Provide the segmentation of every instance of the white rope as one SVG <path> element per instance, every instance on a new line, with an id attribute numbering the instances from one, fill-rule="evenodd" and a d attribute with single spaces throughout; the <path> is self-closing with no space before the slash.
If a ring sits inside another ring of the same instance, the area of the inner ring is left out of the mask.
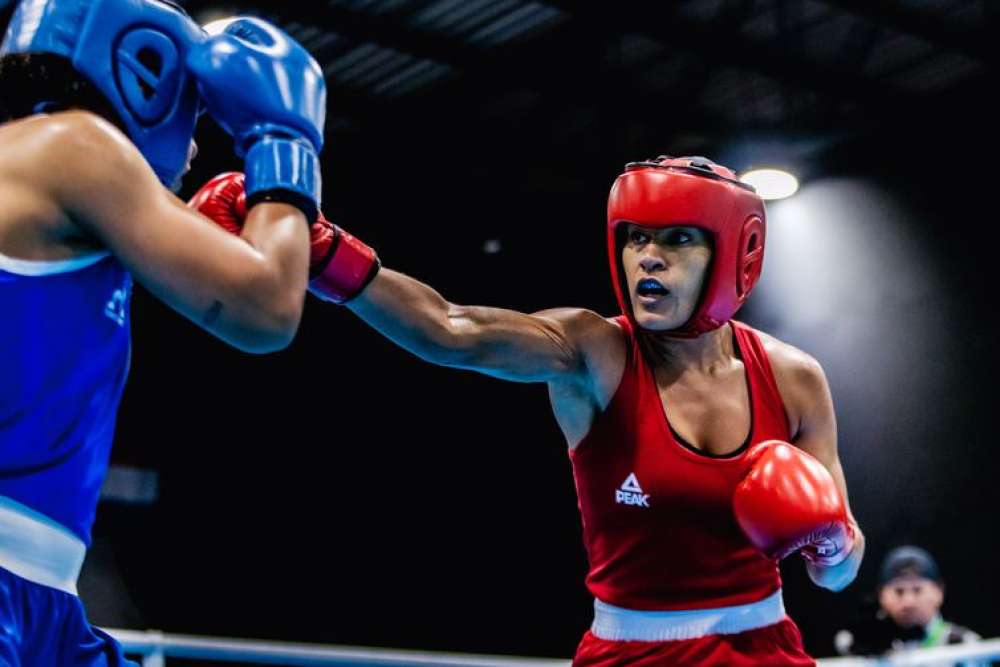
<path id="1" fill-rule="evenodd" d="M 1000 658 L 1000 637 L 976 642 L 937 647 L 906 649 L 895 652 L 883 659 L 833 658 L 818 661 L 821 667 L 880 667 L 884 666 L 895 667 L 935 667 L 962 662 L 988 661 Z"/>
<path id="2" fill-rule="evenodd" d="M 327 645 L 317 645 L 166 634 L 154 631 L 111 630 L 111 634 L 120 642 L 128 653 L 144 655 L 144 667 L 162 666 L 165 658 L 183 658 L 271 665 L 307 666 L 426 667 L 569 667 L 570 661 L 564 660 L 383 649 Z M 1000 659 L 1000 637 L 973 643 L 899 651 L 880 659 L 848 657 L 820 659 L 818 667 L 916 667 Z"/>
<path id="3" fill-rule="evenodd" d="M 341 665 L 383 667 L 568 667 L 569 660 L 555 660 L 381 649 L 325 645 L 315 645 L 192 636 L 110 629 L 106 630 L 120 642 L 128 653 L 147 655 L 158 654 L 170 658 L 185 658 L 247 663 L 298 666 Z"/>

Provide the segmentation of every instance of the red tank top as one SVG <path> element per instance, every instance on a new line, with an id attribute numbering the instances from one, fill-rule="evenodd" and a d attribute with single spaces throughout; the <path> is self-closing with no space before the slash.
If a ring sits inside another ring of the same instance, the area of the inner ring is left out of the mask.
<path id="1" fill-rule="evenodd" d="M 597 416 L 588 434 L 570 454 L 577 490 L 590 569 L 586 580 L 589 591 L 598 599 L 611 605 L 640 610 L 678 610 L 736 605 L 758 601 L 777 591 L 781 585 L 777 563 L 759 553 L 742 534 L 730 507 L 734 489 L 747 472 L 746 446 L 723 458 L 707 455 L 681 444 L 667 421 L 651 367 L 647 364 L 630 323 L 623 316 L 616 319 L 627 334 L 627 360 L 622 380 L 606 410 Z M 754 329 L 732 321 L 738 352 L 743 361 L 750 395 L 752 427 L 748 445 L 770 439 L 790 440 L 787 418 L 765 350 Z"/>

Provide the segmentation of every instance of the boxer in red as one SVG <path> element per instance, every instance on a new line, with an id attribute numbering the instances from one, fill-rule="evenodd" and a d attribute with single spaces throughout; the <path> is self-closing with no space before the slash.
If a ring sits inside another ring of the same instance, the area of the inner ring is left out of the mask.
<path id="1" fill-rule="evenodd" d="M 729 170 L 703 158 L 665 158 L 630 164 L 614 184 L 609 198 L 607 238 L 612 277 L 623 315 L 609 319 L 584 309 L 564 308 L 526 314 L 495 308 L 454 305 L 425 284 L 380 266 L 375 253 L 357 239 L 324 221 L 314 227 L 311 290 L 322 298 L 343 304 L 392 341 L 431 363 L 477 371 L 512 381 L 547 383 L 553 412 L 567 440 L 576 483 L 590 568 L 586 583 L 595 598 L 595 619 L 578 648 L 573 664 L 579 667 L 626 665 L 812 665 L 797 629 L 783 609 L 778 560 L 798 551 L 816 585 L 838 591 L 855 579 L 865 542 L 848 508 L 844 476 L 837 454 L 835 417 L 827 381 L 818 363 L 800 350 L 730 319 L 750 294 L 760 274 L 765 240 L 765 214 L 761 199 Z"/>

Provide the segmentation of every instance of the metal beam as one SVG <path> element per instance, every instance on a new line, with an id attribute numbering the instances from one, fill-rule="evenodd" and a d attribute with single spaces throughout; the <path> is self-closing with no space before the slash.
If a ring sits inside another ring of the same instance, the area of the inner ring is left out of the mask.
<path id="1" fill-rule="evenodd" d="M 694 51 L 716 66 L 741 68 L 757 72 L 786 83 L 845 101 L 868 101 L 880 104 L 901 102 L 907 94 L 883 83 L 874 81 L 849 68 L 812 61 L 800 55 L 796 57 L 782 46 L 773 42 L 750 39 L 741 32 L 739 26 L 721 26 L 707 24 L 684 17 L 669 3 L 646 3 L 639 0 L 620 0 L 613 10 L 603 3 L 577 3 L 572 0 L 549 0 L 553 4 L 575 13 L 578 18 L 607 31 L 630 32 L 647 36 L 669 46 L 677 46 Z"/>
<path id="2" fill-rule="evenodd" d="M 994 60 L 995 54 L 985 30 L 977 30 L 953 23 L 936 14 L 906 6 L 894 0 L 822 0 L 827 4 L 839 9 L 865 18 L 873 22 L 901 33 L 908 34 L 958 53 L 986 62 Z"/>

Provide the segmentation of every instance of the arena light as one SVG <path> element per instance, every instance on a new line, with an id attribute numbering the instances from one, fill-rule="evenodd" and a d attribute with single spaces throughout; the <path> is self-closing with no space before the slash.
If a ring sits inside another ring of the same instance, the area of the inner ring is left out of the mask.
<path id="1" fill-rule="evenodd" d="M 755 169 L 745 173 L 739 178 L 742 182 L 752 185 L 764 200 L 775 200 L 788 198 L 797 192 L 799 184 L 795 176 L 785 171 L 774 169 Z"/>

